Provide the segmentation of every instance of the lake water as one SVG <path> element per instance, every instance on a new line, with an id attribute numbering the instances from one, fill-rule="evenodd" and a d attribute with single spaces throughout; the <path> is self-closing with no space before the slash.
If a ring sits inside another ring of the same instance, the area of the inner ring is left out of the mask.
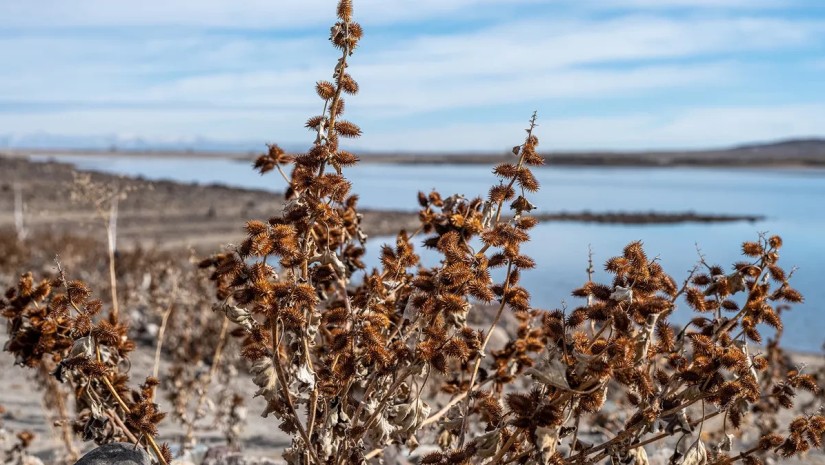
<path id="1" fill-rule="evenodd" d="M 806 302 L 795 307 L 785 318 L 785 346 L 798 350 L 819 351 L 825 337 L 825 318 L 821 317 L 825 298 L 825 170 L 781 169 L 751 169 L 547 167 L 534 170 L 542 190 L 528 198 L 542 211 L 647 211 L 743 214 L 764 215 L 765 221 L 709 224 L 653 225 L 610 225 L 567 223 L 547 223 L 534 229 L 525 250 L 540 266 L 523 274 L 522 280 L 533 296 L 533 304 L 541 308 L 555 308 L 565 302 L 569 308 L 582 304 L 569 294 L 586 280 L 588 246 L 592 247 L 597 267 L 610 257 L 619 254 L 624 245 L 633 240 L 643 240 L 649 256 L 659 256 L 664 267 L 678 282 L 682 281 L 697 260 L 697 245 L 711 264 L 721 264 L 727 269 L 740 258 L 741 241 L 755 239 L 760 231 L 781 235 L 785 241 L 780 263 L 788 270 L 793 266 L 798 267 L 791 283 L 805 295 Z M 490 167 L 461 165 L 395 165 L 365 164 L 344 171 L 361 198 L 361 207 L 412 211 L 417 208 L 416 192 L 436 188 L 443 196 L 461 192 L 468 196 L 485 195 L 490 185 L 496 182 Z M 249 164 L 220 159 L 103 157 L 97 156 L 66 156 L 59 159 L 74 162 L 79 168 L 148 178 L 283 191 L 283 181 L 277 174 L 261 176 L 252 171 Z M 378 245 L 389 238 L 374 238 L 369 249 L 369 264 L 377 264 Z M 684 307 L 673 316 L 678 323 L 688 321 L 692 314 Z M 604 273 L 599 271 L 596 278 L 607 279 Z"/>

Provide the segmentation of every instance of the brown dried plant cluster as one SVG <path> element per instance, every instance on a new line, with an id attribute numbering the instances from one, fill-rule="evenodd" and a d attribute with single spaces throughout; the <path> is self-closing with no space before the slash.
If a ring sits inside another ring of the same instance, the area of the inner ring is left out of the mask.
<path id="1" fill-rule="evenodd" d="M 666 450 L 671 465 L 762 464 L 766 457 L 788 457 L 822 447 L 825 418 L 818 413 L 799 416 L 786 426 L 775 422 L 777 411 L 792 408 L 799 390 L 818 391 L 815 377 L 787 364 L 778 345 L 782 313 L 803 299 L 778 263 L 782 239 L 765 235 L 743 245 L 744 260 L 727 269 L 706 263 L 705 257 L 680 285 L 635 241 L 604 265 L 613 281 L 595 283 L 592 262 L 585 283 L 573 292 L 580 306 L 544 311 L 533 306 L 520 276 L 537 265 L 522 249 L 537 223 L 529 196 L 540 188 L 531 170 L 545 162 L 537 152 L 536 115 L 531 117 L 524 141 L 512 149 L 512 160 L 493 169 L 497 180 L 485 197 L 443 196 L 436 192 L 419 194 L 420 226 L 415 232 L 400 231 L 394 244 L 382 247 L 380 269 L 366 271 L 361 217 L 344 170 L 359 160 L 340 146 L 342 139 L 360 137 L 360 127 L 344 118 L 344 99 L 360 90 L 347 69 L 364 31 L 353 19 L 352 0 L 340 0 L 329 40 L 341 52 L 330 79 L 315 84 L 324 109 L 305 123 L 316 137 L 309 151 L 294 157 L 274 144 L 254 164 L 261 174 L 276 170 L 288 185 L 283 209 L 266 220 L 248 221 L 245 241 L 199 263 L 214 283 L 219 319 L 202 311 L 201 288 L 187 301 L 208 337 L 186 330 L 186 321 L 173 318 L 183 290 L 172 284 L 158 335 L 157 354 L 168 353 L 174 366 L 167 381 L 174 416 L 182 423 L 184 442 L 190 442 L 214 378 L 228 384 L 234 373 L 224 346 L 235 336 L 257 392 L 264 402 L 263 417 L 273 416 L 292 441 L 282 456 L 289 464 L 325 465 L 391 463 L 400 449 L 423 464 L 481 464 L 582 465 L 597 463 L 648 465 L 648 446 Z M 54 377 L 72 383 L 79 414 L 73 425 L 85 438 L 101 443 L 125 437 L 154 451 L 160 464 L 171 461 L 169 450 L 155 441 L 160 414 L 154 400 L 158 379 L 150 376 L 139 390 L 129 388 L 125 365 L 134 346 L 116 312 L 105 314 L 84 283 L 67 280 L 61 270 L 58 280 L 36 283 L 29 273 L 7 294 L 1 309 L 10 324 L 9 350 L 21 365 L 36 367 L 46 358 L 55 363 Z M 226 389 L 222 399 L 234 441 L 243 399 Z M 492 335 L 507 320 L 517 326 L 508 342 L 492 348 Z M 681 327 L 671 321 L 678 306 L 686 304 L 696 316 Z M 438 255 L 438 263 L 426 266 L 414 249 L 415 240 Z M 767 327 L 776 332 L 764 355 L 758 351 Z M 166 329 L 180 336 L 172 346 L 162 346 Z M 744 441 L 741 431 L 759 429 L 758 440 Z M 468 323 L 482 319 L 488 322 L 484 330 Z"/>
<path id="2" fill-rule="evenodd" d="M 360 136 L 357 125 L 341 119 L 344 95 L 359 90 L 346 67 L 363 31 L 352 19 L 352 2 L 340 1 L 330 40 L 342 51 L 331 82 L 321 81 L 315 86 L 325 111 L 306 123 L 317 136 L 309 152 L 292 158 L 275 145 L 254 164 L 261 173 L 277 169 L 288 184 L 288 201 L 282 212 L 264 221 L 247 222 L 248 238 L 235 250 L 204 261 L 217 285 L 218 309 L 244 332 L 242 355 L 252 363 L 252 378 L 267 403 L 262 415 L 274 415 L 294 442 L 284 455 L 288 462 L 325 464 L 366 463 L 396 443 L 415 449 L 434 425 L 438 449 L 420 458 L 425 464 L 504 463 L 593 463 L 609 458 L 619 463 L 648 462 L 644 446 L 675 437 L 670 463 L 761 463 L 759 456 L 771 451 L 786 457 L 820 446 L 825 419 L 817 414 L 794 420 L 787 435 L 767 434 L 755 447 L 733 454 L 734 431 L 743 426 L 753 406 L 770 397 L 787 409 L 799 389 L 817 390 L 813 377 L 794 370 L 765 382 L 769 359 L 753 352 L 752 345 L 761 343 L 760 324 L 781 329 L 780 307 L 803 300 L 778 264 L 781 239 L 776 235 L 743 244 L 748 261 L 734 264 L 731 271 L 704 264 L 680 287 L 636 241 L 605 265 L 614 281 L 603 285 L 590 280 L 572 294 L 586 302 L 571 311 L 535 309 L 528 291 L 519 284 L 521 273 L 536 265 L 521 249 L 536 223 L 528 196 L 540 188 L 530 168 L 544 163 L 536 151 L 535 114 L 523 143 L 513 148 L 514 161 L 494 168 L 500 182 L 492 187 L 486 199 L 420 194 L 421 228 L 412 234 L 400 232 L 395 245 L 381 250 L 381 269 L 367 273 L 360 283 L 353 278 L 362 268 L 363 243 L 356 203 L 341 169 L 358 161 L 338 145 L 342 138 Z M 577 426 L 601 414 L 610 392 L 627 409 L 612 438 L 586 438 Z M 487 351 L 488 341 L 504 312 L 512 312 L 520 323 L 515 338 L 499 350 Z M 468 327 L 466 316 L 480 304 L 494 303 L 495 312 L 487 332 Z M 707 446 L 700 433 L 706 420 L 723 414 L 723 439 Z M 424 233 L 423 245 L 440 253 L 436 267 L 423 267 L 411 241 Z M 682 298 L 699 315 L 681 329 L 668 321 Z M 426 384 L 436 382 L 450 398 L 435 412 L 437 400 L 421 397 Z M 701 416 L 690 413 L 701 405 Z M 283 167 L 293 165 L 290 177 Z"/>
<path id="3" fill-rule="evenodd" d="M 137 248 L 118 252 L 116 283 L 125 317 L 129 322 L 129 338 L 154 353 L 155 363 L 149 375 L 162 381 L 156 397 L 168 407 L 170 419 L 176 423 L 178 450 L 184 455 L 196 445 L 196 436 L 203 431 L 222 431 L 229 445 L 237 446 L 246 417 L 245 400 L 230 381 L 242 367 L 235 367 L 233 361 L 221 355 L 224 351 L 236 351 L 235 345 L 228 333 L 228 322 L 214 317 L 209 309 L 212 304 L 209 279 L 192 265 L 192 253 Z M 71 268 L 82 281 L 96 284 L 99 290 L 108 291 L 112 284 L 108 248 L 105 242 L 72 235 L 36 232 L 24 242 L 16 241 L 12 231 L 1 231 L 0 236 L 0 268 L 4 271 L 29 267 L 40 268 L 60 286 L 61 277 L 49 271 L 53 251 L 61 250 L 60 263 L 63 268 Z M 41 357 L 31 372 L 34 384 L 40 388 L 48 422 L 56 427 L 53 432 L 65 448 L 54 460 L 71 464 L 79 457 L 72 417 L 76 406 L 81 421 L 89 414 L 82 404 L 74 402 L 73 382 L 60 382 L 55 376 L 60 361 L 67 355 L 61 345 L 54 353 Z M 134 371 L 124 358 L 120 364 L 123 374 Z M 129 436 L 116 433 L 101 440 L 108 441 Z M 8 330 L 15 332 L 14 319 L 7 316 Z M 33 336 L 29 342 L 32 347 L 42 342 Z M 17 285 L 8 295 L 18 294 Z M 11 296 L 0 307 L 11 304 Z M 7 351 L 13 347 L 10 340 L 6 346 Z M 103 318 L 103 311 L 94 318 Z"/>
<path id="4" fill-rule="evenodd" d="M 91 440 L 99 444 L 120 440 L 142 443 L 154 451 L 160 463 L 167 464 L 172 458 L 167 446 L 156 444 L 157 425 L 166 415 L 158 411 L 154 398 L 158 380 L 149 376 L 137 391 L 129 388 L 128 355 L 136 346 L 127 336 L 128 328 L 111 312 L 105 317 L 100 317 L 103 307 L 102 301 L 93 298 L 88 286 L 80 281 L 69 281 L 58 263 L 59 275 L 56 279 L 36 282 L 30 273 L 24 274 L 16 286 L 8 290 L 0 306 L 0 310 L 7 321 L 9 338 L 4 349 L 14 355 L 16 364 L 37 369 L 47 360 L 57 365 L 51 375 L 61 382 L 68 382 L 74 390 L 77 413 L 72 425 L 76 433 L 86 440 Z"/>

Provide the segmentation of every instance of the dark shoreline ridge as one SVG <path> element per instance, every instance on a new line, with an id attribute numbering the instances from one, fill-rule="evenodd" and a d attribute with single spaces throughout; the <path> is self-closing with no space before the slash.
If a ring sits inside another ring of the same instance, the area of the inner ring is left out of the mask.
<path id="1" fill-rule="evenodd" d="M 744 145 L 728 148 L 697 150 L 601 151 L 556 151 L 542 152 L 548 166 L 677 167 L 695 166 L 700 167 L 825 167 L 825 139 L 796 139 L 769 143 Z M 10 156 L 21 157 L 32 155 L 54 156 L 65 155 L 119 156 L 203 158 L 218 158 L 244 160 L 252 160 L 259 151 L 227 151 L 160 149 L 155 150 L 105 149 L 96 148 L 84 149 L 69 148 L 65 149 L 47 148 L 38 149 L 2 148 Z M 511 160 L 512 156 L 504 151 L 497 153 L 459 153 L 403 153 L 356 151 L 363 163 L 424 164 L 485 164 L 490 165 Z"/>
<path id="2" fill-rule="evenodd" d="M 541 222 L 582 222 L 587 223 L 640 225 L 645 224 L 670 224 L 693 223 L 723 223 L 747 221 L 752 223 L 765 220 L 763 215 L 737 215 L 715 214 L 705 214 L 693 212 L 659 212 L 655 211 L 643 212 L 596 212 L 584 211 L 580 212 L 538 213 L 534 215 Z"/>

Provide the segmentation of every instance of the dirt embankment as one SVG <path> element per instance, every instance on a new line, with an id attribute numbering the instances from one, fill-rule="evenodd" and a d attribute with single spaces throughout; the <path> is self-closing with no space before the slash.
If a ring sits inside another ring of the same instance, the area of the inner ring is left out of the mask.
<path id="1" fill-rule="evenodd" d="M 214 249 L 225 243 L 236 243 L 243 239 L 243 223 L 252 218 L 266 219 L 280 212 L 283 204 L 283 197 L 275 193 L 259 190 L 236 189 L 218 185 L 183 184 L 166 181 L 149 181 L 92 172 L 92 180 L 114 182 L 130 191 L 126 199 L 119 203 L 117 232 L 120 245 L 128 247 L 137 243 L 168 248 L 191 246 L 201 249 Z M 68 230 L 89 231 L 102 228 L 91 206 L 72 201 L 71 196 L 74 168 L 68 164 L 50 162 L 36 163 L 20 158 L 4 158 L 0 155 L 0 228 L 14 225 L 15 189 L 19 190 L 24 207 L 24 224 L 31 229 Z M 395 234 L 399 228 L 417 228 L 417 216 L 409 213 L 365 211 L 364 216 L 364 229 L 371 236 Z"/>

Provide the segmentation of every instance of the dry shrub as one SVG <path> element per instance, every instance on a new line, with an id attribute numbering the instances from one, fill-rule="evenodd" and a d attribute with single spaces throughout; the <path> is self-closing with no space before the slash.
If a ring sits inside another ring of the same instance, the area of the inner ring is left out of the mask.
<path id="1" fill-rule="evenodd" d="M 680 285 L 635 241 L 605 264 L 611 283 L 586 282 L 572 294 L 582 301 L 577 308 L 546 311 L 534 307 L 519 277 L 536 263 L 521 250 L 537 223 L 529 196 L 540 188 L 531 170 L 545 161 L 537 152 L 536 115 L 531 118 L 524 141 L 513 148 L 513 160 L 492 170 L 498 179 L 485 198 L 420 193 L 420 229 L 398 234 L 395 244 L 381 248 L 381 268 L 361 274 L 366 237 L 361 230 L 357 202 L 343 171 L 359 160 L 339 143 L 362 134 L 357 124 L 343 119 L 345 97 L 359 90 L 347 67 L 363 33 L 352 17 L 352 1 L 340 0 L 329 39 L 341 53 L 330 80 L 317 82 L 316 91 L 324 103 L 322 113 L 306 121 L 316 140 L 307 152 L 293 157 L 274 145 L 254 163 L 259 172 L 277 171 L 289 186 L 284 210 L 267 219 L 246 222 L 247 238 L 237 247 L 200 262 L 210 272 L 218 302 L 213 306 L 233 324 L 253 381 L 265 403 L 262 416 L 272 416 L 293 441 L 283 455 L 289 464 L 357 464 L 391 458 L 398 446 L 426 451 L 418 456 L 422 464 L 589 464 L 609 459 L 614 463 L 646 465 L 648 445 L 666 449 L 672 464 L 762 463 L 765 456 L 787 457 L 820 447 L 825 418 L 817 414 L 798 416 L 786 428 L 764 428 L 758 441 L 739 441 L 742 430 L 753 426 L 753 412 L 769 414 L 792 407 L 798 390 L 818 390 L 813 376 L 785 366 L 774 342 L 765 356 L 755 350 L 766 327 L 782 330 L 781 314 L 787 304 L 803 300 L 778 262 L 782 241 L 776 235 L 743 244 L 744 260 L 727 269 L 702 262 Z M 53 357 L 61 367 L 57 374 L 75 385 L 83 431 L 99 442 L 126 436 L 157 451 L 159 461 L 170 460 L 153 439 L 161 416 L 153 402 L 155 379 L 150 377 L 140 390 L 131 390 L 119 365 L 133 347 L 115 314 L 95 319 L 100 310 L 83 283 L 62 279 L 38 284 L 27 274 L 2 306 L 11 324 L 12 341 L 7 349 L 24 365 L 35 365 L 44 357 Z M 510 341 L 496 351 L 487 347 L 494 329 L 510 314 L 519 324 Z M 491 307 L 495 310 L 487 330 L 475 330 L 467 324 L 469 313 Z M 697 314 L 681 329 L 669 321 L 682 300 Z M 440 255 L 435 266 L 422 265 L 412 243 L 418 240 Z M 439 395 L 423 396 L 426 387 L 437 388 Z M 219 353 L 223 335 L 209 349 Z M 191 335 L 180 347 L 193 348 Z M 176 381 L 192 379 L 178 372 Z M 721 425 L 707 422 L 721 416 Z"/>
<path id="2" fill-rule="evenodd" d="M 89 312 L 79 300 L 68 305 L 60 290 L 65 289 L 63 268 L 75 269 L 80 279 L 69 282 L 69 286 L 78 286 L 78 298 L 100 292 L 109 298 L 110 276 L 106 243 L 68 233 L 38 232 L 21 242 L 10 232 L 4 232 L 10 240 L 3 242 L 0 251 L 7 260 L 0 269 L 35 267 L 46 277 L 37 287 L 31 274 L 24 275 L 16 286 L 9 290 L 0 304 L 9 334 L 5 350 L 16 354 L 18 364 L 33 367 L 33 381 L 41 388 L 46 417 L 58 428 L 55 432 L 65 447 L 63 463 L 73 463 L 77 456 L 73 427 L 81 439 L 94 439 L 100 443 L 118 439 L 135 439 L 141 436 L 127 425 L 126 415 L 132 408 L 130 400 L 136 396 L 125 385 L 118 387 L 121 399 L 130 406 L 104 409 L 89 400 L 97 395 L 87 391 L 86 386 L 102 387 L 86 373 L 72 371 L 84 360 L 95 362 L 96 356 L 77 350 L 93 348 L 88 337 L 96 338 L 89 324 L 110 325 L 116 320 L 126 338 L 128 329 L 128 348 L 138 343 L 158 352 L 158 358 L 164 359 L 163 372 L 158 360 L 151 377 L 163 379 L 164 395 L 172 405 L 171 418 L 180 424 L 182 451 L 193 446 L 195 432 L 207 429 L 224 431 L 228 440 L 236 442 L 243 416 L 243 401 L 221 383 L 236 370 L 228 360 L 215 357 L 215 346 L 225 347 L 233 341 L 226 336 L 227 324 L 210 313 L 209 281 L 192 263 L 191 253 L 138 248 L 117 252 L 117 283 L 128 324 L 102 310 L 111 303 L 93 299 Z M 105 342 L 99 341 L 104 359 L 111 358 L 114 365 L 109 375 L 113 383 L 118 378 L 124 381 L 131 369 L 127 350 L 118 350 L 116 355 L 108 355 Z M 60 249 L 59 262 L 52 254 Z M 77 411 L 76 418 L 71 418 L 72 407 Z M 110 393 L 103 396 L 118 402 Z M 96 283 L 92 290 L 85 282 Z"/>

